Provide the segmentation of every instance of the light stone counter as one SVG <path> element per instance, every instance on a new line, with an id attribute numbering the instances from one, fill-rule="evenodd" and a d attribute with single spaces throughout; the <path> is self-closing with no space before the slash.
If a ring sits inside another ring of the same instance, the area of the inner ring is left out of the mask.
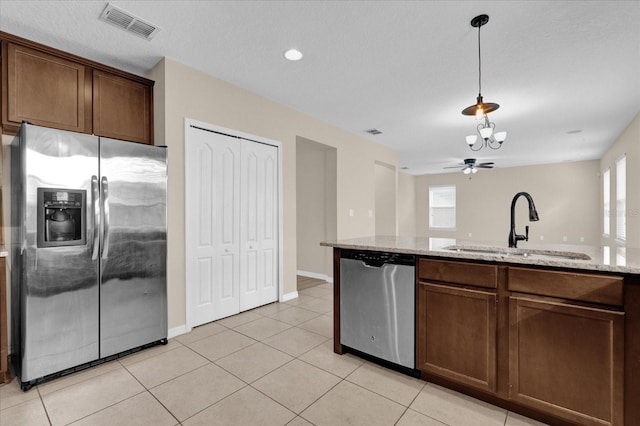
<path id="1" fill-rule="evenodd" d="M 625 248 L 621 250 L 616 247 L 602 247 L 579 245 L 537 244 L 525 242 L 519 242 L 520 247 L 516 249 L 508 248 L 506 242 L 500 243 L 459 242 L 451 249 L 430 249 L 429 238 L 414 237 L 372 236 L 360 238 L 321 242 L 322 246 L 346 249 L 364 250 L 421 255 L 446 258 L 491 261 L 502 263 L 543 266 L 618 273 L 640 275 L 640 248 Z M 576 253 L 589 256 L 589 259 L 572 259 Z"/>

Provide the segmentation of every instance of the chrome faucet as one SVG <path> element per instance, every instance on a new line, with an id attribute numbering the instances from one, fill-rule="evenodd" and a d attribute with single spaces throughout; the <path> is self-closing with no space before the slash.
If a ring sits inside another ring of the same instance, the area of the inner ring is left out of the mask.
<path id="1" fill-rule="evenodd" d="M 511 204 L 511 215 L 510 232 L 508 241 L 509 247 L 517 247 L 517 242 L 523 240 L 528 241 L 529 228 L 528 224 L 525 228 L 525 235 L 520 235 L 516 233 L 515 228 L 515 207 L 517 199 L 521 196 L 523 196 L 527 199 L 528 203 L 529 211 L 529 221 L 538 221 L 539 219 L 533 200 L 530 194 L 526 192 L 518 192 L 514 197 Z"/>

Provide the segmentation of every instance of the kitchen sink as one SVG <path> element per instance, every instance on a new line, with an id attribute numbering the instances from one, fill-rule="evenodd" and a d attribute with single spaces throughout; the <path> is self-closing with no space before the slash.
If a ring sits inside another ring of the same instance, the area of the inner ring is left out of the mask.
<path id="1" fill-rule="evenodd" d="M 443 247 L 444 250 L 467 253 L 483 254 L 501 256 L 507 257 L 511 256 L 518 257 L 525 257 L 538 259 L 559 260 L 591 260 L 591 257 L 583 253 L 536 249 L 513 248 L 509 248 L 482 246 L 454 245 Z"/>

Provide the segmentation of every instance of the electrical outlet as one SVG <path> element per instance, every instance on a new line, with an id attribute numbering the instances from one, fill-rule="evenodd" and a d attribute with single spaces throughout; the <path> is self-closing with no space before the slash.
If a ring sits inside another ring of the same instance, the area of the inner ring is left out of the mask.
<path id="1" fill-rule="evenodd" d="M 543 241 L 544 240 L 544 236 L 542 235 L 540 235 L 540 240 Z"/>
<path id="2" fill-rule="evenodd" d="M 568 238 L 567 236 L 563 236 L 562 240 L 564 241 L 562 242 L 567 242 Z"/>
<path id="3" fill-rule="evenodd" d="M 472 233 L 470 233 L 472 232 L 468 233 L 468 237 L 471 238 L 472 237 Z"/>
<path id="4" fill-rule="evenodd" d="M 580 237 L 580 242 L 584 242 L 585 240 L 585 238 L 584 237 Z"/>
<path id="5" fill-rule="evenodd" d="M 354 211 L 353 209 L 349 209 L 348 213 L 349 217 L 353 217 L 354 215 Z"/>
<path id="6" fill-rule="evenodd" d="M 373 212 L 372 210 L 368 210 L 368 217 L 371 218 L 373 217 Z"/>

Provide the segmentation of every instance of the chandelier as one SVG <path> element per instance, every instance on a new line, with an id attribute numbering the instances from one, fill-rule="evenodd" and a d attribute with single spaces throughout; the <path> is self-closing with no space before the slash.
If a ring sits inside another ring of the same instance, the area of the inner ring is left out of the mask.
<path id="1" fill-rule="evenodd" d="M 487 114 L 496 110 L 499 108 L 499 104 L 495 103 L 484 102 L 481 93 L 481 54 L 480 31 L 481 27 L 490 21 L 488 15 L 483 14 L 475 17 L 471 21 L 471 26 L 478 29 L 478 76 L 479 92 L 475 104 L 468 107 L 462 110 L 462 114 L 475 116 L 480 122 L 477 127 L 477 134 L 466 136 L 466 141 L 472 151 L 477 151 L 484 147 L 488 147 L 495 150 L 501 148 L 503 143 L 506 138 L 506 131 L 494 133 L 495 128 L 495 124 L 489 120 Z M 476 145 L 478 134 L 483 142 Z"/>

